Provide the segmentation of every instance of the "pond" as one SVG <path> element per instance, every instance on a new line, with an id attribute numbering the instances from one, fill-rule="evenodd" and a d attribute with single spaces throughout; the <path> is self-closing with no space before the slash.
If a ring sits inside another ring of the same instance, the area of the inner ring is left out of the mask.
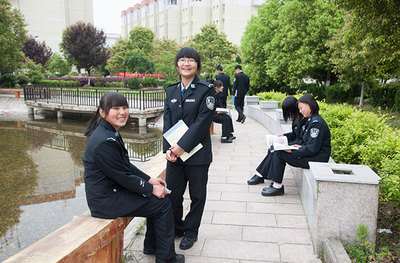
<path id="1" fill-rule="evenodd" d="M 60 124 L 56 119 L 46 118 L 34 120 L 9 120 L 5 121 L 0 118 L 0 257 L 0 262 L 15 254 L 69 222 L 76 216 L 80 215 L 88 209 L 86 201 L 83 179 L 83 167 L 81 159 L 85 149 L 87 140 L 82 134 L 86 127 L 87 119 L 77 120 L 64 119 Z M 162 133 L 157 129 L 140 130 L 128 125 L 120 130 L 129 153 L 131 162 L 139 167 L 162 149 Z"/>

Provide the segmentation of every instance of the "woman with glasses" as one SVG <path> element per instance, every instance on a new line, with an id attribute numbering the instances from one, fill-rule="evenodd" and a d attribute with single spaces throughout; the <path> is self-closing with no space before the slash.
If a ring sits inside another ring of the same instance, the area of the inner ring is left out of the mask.
<path id="1" fill-rule="evenodd" d="M 171 199 L 174 212 L 175 232 L 175 236 L 183 236 L 180 245 L 180 249 L 190 249 L 197 240 L 199 228 L 205 204 L 209 167 L 212 160 L 211 141 L 209 129 L 215 114 L 215 91 L 212 85 L 208 82 L 199 80 L 196 74 L 201 68 L 200 56 L 194 48 L 190 47 L 184 47 L 177 54 L 175 60 L 175 66 L 180 76 L 180 81 L 168 87 L 166 91 L 166 96 L 164 110 L 164 121 L 163 132 L 165 133 L 181 120 L 187 125 L 188 129 L 184 135 L 178 140 L 176 144 L 170 145 L 164 138 L 163 147 L 163 151 L 166 155 L 167 160 L 166 179 L 169 188 L 172 192 L 169 196 Z M 191 202 L 189 213 L 183 219 L 183 196 L 188 183 Z M 185 161 L 180 158 L 184 152 L 188 153 L 199 144 L 203 145 L 200 149 Z"/>

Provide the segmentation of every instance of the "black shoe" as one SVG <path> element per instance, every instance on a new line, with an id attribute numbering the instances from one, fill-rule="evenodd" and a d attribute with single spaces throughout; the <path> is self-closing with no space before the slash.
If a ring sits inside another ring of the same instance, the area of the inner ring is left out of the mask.
<path id="1" fill-rule="evenodd" d="M 262 190 L 261 194 L 264 196 L 280 196 L 284 194 L 284 186 L 282 185 L 283 186 L 279 189 L 275 188 L 272 184 L 268 187 L 266 187 Z"/>
<path id="2" fill-rule="evenodd" d="M 233 140 L 237 138 L 232 134 L 231 133 L 228 137 L 228 139 Z"/>
<path id="3" fill-rule="evenodd" d="M 246 116 L 243 116 L 243 117 L 241 120 L 242 125 L 245 121 L 246 119 Z"/>
<path id="4" fill-rule="evenodd" d="M 184 232 L 180 232 L 176 231 L 175 233 L 175 237 L 183 237 L 184 236 Z"/>
<path id="5" fill-rule="evenodd" d="M 259 184 L 264 183 L 264 178 L 261 177 L 257 175 L 254 175 L 254 176 L 246 182 L 250 185 L 255 185 Z"/>
<path id="6" fill-rule="evenodd" d="M 191 248 L 197 240 L 197 237 L 183 237 L 183 238 L 180 243 L 179 248 L 183 250 L 185 250 Z"/>
<path id="7" fill-rule="evenodd" d="M 221 138 L 221 143 L 232 143 L 232 140 L 228 138 Z"/>
<path id="8" fill-rule="evenodd" d="M 174 257 L 168 260 L 164 260 L 156 258 L 156 263 L 183 263 L 185 262 L 185 258 L 184 255 L 180 254 L 176 254 Z"/>
<path id="9" fill-rule="evenodd" d="M 149 255 L 155 255 L 155 248 L 148 248 L 144 247 L 143 252 L 144 254 Z"/>
<path id="10" fill-rule="evenodd" d="M 236 122 L 241 122 L 241 120 L 237 119 Z"/>

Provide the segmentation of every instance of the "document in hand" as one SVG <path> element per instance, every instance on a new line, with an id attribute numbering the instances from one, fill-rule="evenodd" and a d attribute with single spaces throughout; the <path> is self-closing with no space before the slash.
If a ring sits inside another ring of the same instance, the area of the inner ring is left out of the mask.
<path id="1" fill-rule="evenodd" d="M 285 136 L 267 135 L 266 134 L 267 141 L 267 145 L 269 149 L 273 152 L 277 150 L 284 150 L 289 149 L 294 150 L 298 150 L 298 148 L 293 146 L 289 146 L 288 143 L 287 137 Z"/>
<path id="2" fill-rule="evenodd" d="M 218 108 L 217 106 L 216 111 L 217 112 L 224 112 L 230 116 L 231 116 L 231 112 L 230 109 L 224 108 Z"/>
<path id="3" fill-rule="evenodd" d="M 171 146 L 175 145 L 179 141 L 189 128 L 188 127 L 184 122 L 183 120 L 180 120 L 172 127 L 166 132 L 163 135 L 164 137 Z M 192 149 L 189 153 L 185 152 L 180 156 L 180 157 L 184 162 L 189 158 L 195 153 L 203 147 L 203 146 L 200 142 L 197 146 Z"/>

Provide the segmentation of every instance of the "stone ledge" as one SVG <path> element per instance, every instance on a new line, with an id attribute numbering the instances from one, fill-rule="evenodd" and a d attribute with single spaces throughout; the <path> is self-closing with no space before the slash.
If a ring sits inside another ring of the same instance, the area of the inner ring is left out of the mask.
<path id="1" fill-rule="evenodd" d="M 351 260 L 345 250 L 340 240 L 339 240 L 335 238 L 325 238 L 323 241 L 323 249 L 324 259 L 326 263 L 351 263 Z"/>

